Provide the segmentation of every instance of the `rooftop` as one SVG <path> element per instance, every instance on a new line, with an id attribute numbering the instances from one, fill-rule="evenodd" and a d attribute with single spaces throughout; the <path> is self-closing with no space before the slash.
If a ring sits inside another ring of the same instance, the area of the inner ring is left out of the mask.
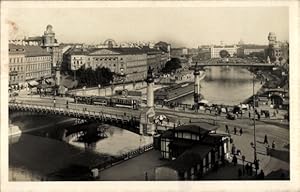
<path id="1" fill-rule="evenodd" d="M 216 130 L 217 128 L 217 126 L 207 123 L 201 122 L 197 122 L 199 123 L 193 123 L 186 125 L 182 125 L 178 127 L 175 128 L 175 131 L 183 131 L 190 132 L 198 134 L 205 134 L 213 130 Z"/>
<path id="2" fill-rule="evenodd" d="M 44 49 L 39 46 L 23 45 L 21 45 L 9 44 L 9 50 L 10 52 L 14 50 L 23 50 L 26 57 L 43 56 L 50 56 L 51 54 L 49 53 Z"/>
<path id="3" fill-rule="evenodd" d="M 203 158 L 211 151 L 213 147 L 212 146 L 197 144 L 199 145 L 197 145 L 186 151 L 176 159 L 165 165 L 166 166 L 176 170 L 181 173 L 184 172 L 192 167 L 193 167 L 199 163 L 201 163 Z"/>

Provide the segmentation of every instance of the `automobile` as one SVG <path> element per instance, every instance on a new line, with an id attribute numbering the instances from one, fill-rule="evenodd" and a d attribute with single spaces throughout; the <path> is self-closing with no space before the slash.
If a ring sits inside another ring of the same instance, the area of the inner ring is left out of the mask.
<path id="1" fill-rule="evenodd" d="M 17 92 L 14 92 L 10 94 L 12 95 L 10 96 L 15 97 L 19 95 Z"/>
<path id="2" fill-rule="evenodd" d="M 235 120 L 236 119 L 236 115 L 234 113 L 230 112 L 228 114 L 227 112 L 226 118 L 231 120 Z"/>

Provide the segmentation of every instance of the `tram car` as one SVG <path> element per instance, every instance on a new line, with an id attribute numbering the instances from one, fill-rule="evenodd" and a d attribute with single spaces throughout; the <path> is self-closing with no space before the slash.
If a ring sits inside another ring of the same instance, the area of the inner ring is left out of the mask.
<path id="1" fill-rule="evenodd" d="M 113 107 L 118 107 L 135 109 L 135 110 L 139 109 L 140 105 L 140 101 L 136 99 L 130 98 L 112 97 L 91 96 L 90 96 L 74 96 L 74 99 L 77 100 L 77 103 L 92 105 L 99 105 Z"/>

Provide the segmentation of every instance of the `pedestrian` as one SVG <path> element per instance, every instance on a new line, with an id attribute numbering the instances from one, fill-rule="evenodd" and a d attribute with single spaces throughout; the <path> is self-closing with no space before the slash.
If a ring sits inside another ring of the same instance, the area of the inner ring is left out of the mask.
<path id="1" fill-rule="evenodd" d="M 259 160 L 255 160 L 254 162 L 256 173 L 257 176 L 257 172 L 259 169 Z"/>
<path id="2" fill-rule="evenodd" d="M 224 131 L 229 134 L 229 129 L 227 123 L 225 126 L 226 130 Z"/>
<path id="3" fill-rule="evenodd" d="M 245 167 L 246 173 L 248 176 L 249 174 L 250 170 L 249 172 L 250 166 L 248 162 Z"/>
<path id="4" fill-rule="evenodd" d="M 236 136 L 237 130 L 237 129 L 234 125 L 234 133 Z"/>
<path id="5" fill-rule="evenodd" d="M 239 133 L 240 131 L 240 137 L 243 133 L 243 131 L 241 127 L 240 129 Z"/>
<path id="6" fill-rule="evenodd" d="M 237 164 L 237 158 L 234 154 L 232 161 L 235 167 Z"/>
<path id="7" fill-rule="evenodd" d="M 235 152 L 236 148 L 234 144 L 232 146 L 232 154 L 235 155 Z"/>
<path id="8" fill-rule="evenodd" d="M 276 116 L 276 112 L 274 110 L 273 115 L 275 118 Z"/>
<path id="9" fill-rule="evenodd" d="M 68 110 L 68 99 L 66 102 L 66 107 Z"/>
<path id="10" fill-rule="evenodd" d="M 241 150 L 239 149 L 237 149 L 237 155 L 240 156 L 241 154 Z"/>
<path id="11" fill-rule="evenodd" d="M 242 171 L 239 167 L 238 172 L 238 178 L 240 179 L 242 175 Z"/>
<path id="12" fill-rule="evenodd" d="M 251 163 L 249 167 L 249 175 L 252 176 L 253 172 L 253 164 Z"/>
<path id="13" fill-rule="evenodd" d="M 273 139 L 272 146 L 273 151 L 275 148 L 275 141 Z"/>
<path id="14" fill-rule="evenodd" d="M 259 175 L 259 179 L 264 179 L 264 175 L 265 177 L 263 170 L 261 170 Z"/>
<path id="15" fill-rule="evenodd" d="M 53 106 L 56 107 L 56 99 L 54 97 L 53 102 Z"/>
<path id="16" fill-rule="evenodd" d="M 264 144 L 268 144 L 268 138 L 266 134 L 265 133 L 264 140 Z"/>

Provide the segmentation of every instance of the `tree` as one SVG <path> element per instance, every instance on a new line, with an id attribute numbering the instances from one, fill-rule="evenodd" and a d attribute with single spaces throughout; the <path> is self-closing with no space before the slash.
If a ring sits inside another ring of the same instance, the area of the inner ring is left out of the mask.
<path id="1" fill-rule="evenodd" d="M 162 70 L 163 73 L 169 73 L 174 72 L 178 69 L 182 67 L 181 64 L 181 63 L 180 59 L 176 58 L 170 58 L 172 59 L 168 61 L 165 66 Z"/>
<path id="2" fill-rule="evenodd" d="M 81 86 L 98 86 L 99 84 L 102 85 L 108 85 L 112 80 L 113 82 L 113 74 L 110 70 L 109 68 L 101 67 L 102 68 L 98 67 L 94 70 L 90 67 L 88 68 L 81 67 L 81 68 L 77 70 L 77 74 L 76 78 Z"/>
<path id="3" fill-rule="evenodd" d="M 221 58 L 225 58 L 230 57 L 230 55 L 227 50 L 221 50 L 219 53 Z"/>

